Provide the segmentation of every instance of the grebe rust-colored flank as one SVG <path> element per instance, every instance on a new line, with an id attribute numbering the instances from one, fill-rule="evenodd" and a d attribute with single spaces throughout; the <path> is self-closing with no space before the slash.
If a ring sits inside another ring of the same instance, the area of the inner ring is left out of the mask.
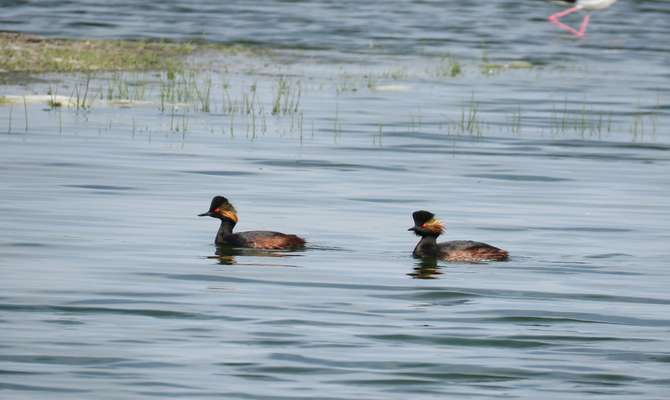
<path id="1" fill-rule="evenodd" d="M 448 261 L 471 262 L 490 261 L 503 261 L 508 259 L 508 252 L 485 243 L 470 241 L 452 241 L 437 243 L 436 239 L 444 232 L 444 226 L 442 222 L 435 218 L 434 214 L 423 210 L 413 212 L 414 226 L 408 229 L 421 238 L 413 252 L 413 257 L 432 257 L 442 259 Z"/>
<path id="2" fill-rule="evenodd" d="M 227 245 L 237 247 L 255 248 L 260 249 L 286 250 L 303 248 L 305 245 L 305 240 L 295 235 L 271 231 L 250 231 L 233 233 L 233 229 L 239 220 L 235 209 L 225 197 L 221 196 L 216 196 L 212 200 L 209 211 L 198 215 L 201 216 L 208 216 L 222 220 L 221 223 L 215 239 L 215 245 Z"/>

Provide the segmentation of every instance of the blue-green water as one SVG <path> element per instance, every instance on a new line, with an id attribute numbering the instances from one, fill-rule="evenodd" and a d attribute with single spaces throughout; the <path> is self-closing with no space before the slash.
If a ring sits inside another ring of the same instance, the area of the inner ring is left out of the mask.
<path id="1" fill-rule="evenodd" d="M 82 75 L 46 75 L 41 80 L 0 87 L 0 95 L 19 95 L 17 103 L 0 107 L 0 398 L 131 399 L 163 397 L 254 399 L 612 398 L 665 399 L 670 391 L 669 306 L 670 141 L 668 136 L 667 3 L 625 1 L 594 17 L 586 41 L 569 40 L 543 20 L 555 8 L 546 2 L 452 4 L 440 2 L 388 2 L 383 7 L 343 2 L 267 2 L 260 6 L 231 2 L 224 10 L 211 5 L 118 6 L 111 17 L 98 2 L 22 3 L 6 8 L 0 28 L 69 36 L 204 36 L 212 40 L 257 42 L 278 52 L 217 59 L 197 74 L 197 86 L 211 79 L 212 109 L 205 112 L 197 101 L 160 107 L 161 74 L 96 74 L 89 85 L 96 99 L 88 111 L 66 106 L 53 108 L 31 96 L 57 93 L 67 97 L 87 79 Z M 431 265 L 412 258 L 411 211 L 424 208 L 435 212 L 447 225 L 446 238 L 481 240 L 509 250 L 509 263 Z M 272 229 L 306 236 L 310 246 L 303 252 L 215 254 L 215 221 L 198 217 L 215 194 L 225 195 L 238 207 L 240 229 Z M 128 107 L 107 99 L 108 88 L 124 81 L 141 100 Z M 530 59 L 539 67 L 482 72 L 485 54 L 493 62 Z M 272 115 L 273 100 L 282 81 L 289 84 L 291 110 Z M 462 75 L 444 77 L 445 51 L 463 65 Z M 252 113 L 239 110 L 252 93 L 256 93 Z M 512 26 L 493 20 L 507 13 Z"/>

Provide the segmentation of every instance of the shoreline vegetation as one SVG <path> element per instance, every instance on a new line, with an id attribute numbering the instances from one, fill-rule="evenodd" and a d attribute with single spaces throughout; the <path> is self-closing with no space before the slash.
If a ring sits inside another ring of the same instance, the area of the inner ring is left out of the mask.
<path id="1" fill-rule="evenodd" d="M 3 76 L 15 74 L 122 72 L 184 69 L 189 63 L 189 56 L 208 53 L 216 55 L 254 55 L 259 56 L 271 54 L 271 50 L 240 44 L 229 44 L 201 40 L 181 41 L 158 39 L 81 39 L 46 37 L 27 33 L 0 31 L 0 85 Z M 510 60 L 503 62 L 490 61 L 486 49 L 477 67 L 482 75 L 493 75 L 505 70 L 525 69 L 531 70 L 540 66 L 526 60 Z M 452 78 L 462 75 L 466 66 L 454 56 L 446 54 L 428 75 L 438 78 Z M 378 78 L 407 79 L 407 70 L 390 70 Z"/>
<path id="2" fill-rule="evenodd" d="M 125 40 L 49 38 L 36 35 L 11 32 L 0 32 L 0 75 L 26 73 L 67 73 L 78 72 L 82 73 L 112 71 L 133 71 L 166 70 L 182 67 L 188 57 L 196 53 L 209 52 L 236 54 L 243 52 L 252 52 L 251 48 L 238 45 L 199 41 L 182 42 L 161 40 Z"/>
<path id="3" fill-rule="evenodd" d="M 492 60 L 485 49 L 480 60 L 465 60 L 449 54 L 427 61 L 425 65 L 411 72 L 405 63 L 393 64 L 370 71 L 348 71 L 341 66 L 330 69 L 331 75 L 321 79 L 289 70 L 273 50 L 244 45 L 198 41 L 80 39 L 53 38 L 14 32 L 0 32 L 0 86 L 25 86 L 25 90 L 12 88 L 19 93 L 0 93 L 0 107 L 9 107 L 7 131 L 11 131 L 13 107 L 23 110 L 25 131 L 29 125 L 29 104 L 37 104 L 48 110 L 72 109 L 75 113 L 90 111 L 93 106 L 116 107 L 153 106 L 169 120 L 169 132 L 186 132 L 197 113 L 225 115 L 230 119 L 224 124 L 231 137 L 238 124 L 252 136 L 272 130 L 271 122 L 285 116 L 287 130 L 303 138 L 305 118 L 304 98 L 311 91 L 330 91 L 335 104 L 332 126 L 323 129 L 331 131 L 335 139 L 342 133 L 342 119 L 338 101 L 362 93 L 379 93 L 410 92 L 419 81 L 445 82 L 474 76 L 489 77 L 521 70 L 526 75 L 532 70 L 538 78 L 542 73 L 570 73 L 561 66 L 552 69 L 524 60 Z M 409 111 L 407 129 L 411 132 L 434 127 L 451 135 L 481 136 L 499 132 L 520 136 L 526 131 L 547 132 L 553 135 L 570 133 L 582 138 L 603 138 L 614 132 L 629 131 L 632 141 L 656 139 L 662 102 L 659 94 L 652 105 L 632 104 L 628 113 L 615 113 L 581 98 L 551 98 L 543 113 L 534 113 L 521 104 L 508 103 L 503 111 L 476 96 L 474 91 L 453 102 L 453 107 L 439 115 L 425 116 L 420 109 Z M 381 144 L 387 122 L 383 117 L 373 135 L 373 141 Z M 315 120 L 308 121 L 313 136 Z M 54 77 L 47 74 L 63 74 L 62 80 Z"/>

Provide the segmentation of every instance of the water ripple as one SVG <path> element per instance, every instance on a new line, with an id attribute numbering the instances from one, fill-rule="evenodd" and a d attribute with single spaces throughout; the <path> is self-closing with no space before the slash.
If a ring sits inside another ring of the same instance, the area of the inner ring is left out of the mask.
<path id="1" fill-rule="evenodd" d="M 219 315 L 209 315 L 200 313 L 155 309 L 130 309 L 99 307 L 87 307 L 40 305 L 4 304 L 0 304 L 0 310 L 15 312 L 23 312 L 46 313 L 55 312 L 73 314 L 92 314 L 96 315 L 103 314 L 112 314 L 142 316 L 160 318 L 194 319 L 199 320 L 212 320 L 243 321 L 248 319 L 242 318 Z"/>

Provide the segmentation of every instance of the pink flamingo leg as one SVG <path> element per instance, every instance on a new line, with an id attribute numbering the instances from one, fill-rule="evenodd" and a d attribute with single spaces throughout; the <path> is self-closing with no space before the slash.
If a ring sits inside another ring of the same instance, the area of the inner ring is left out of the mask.
<path id="1" fill-rule="evenodd" d="M 587 27 L 589 23 L 590 19 L 590 15 L 587 14 L 584 18 L 578 32 L 578 37 L 582 37 L 585 35 Z"/>
<path id="2" fill-rule="evenodd" d="M 582 7 L 573 7 L 568 9 L 554 14 L 549 17 L 549 21 L 553 24 L 560 28 L 568 31 L 577 37 L 582 37 L 585 33 L 576 30 L 570 26 L 567 25 L 560 22 L 560 18 L 573 13 L 580 11 Z M 586 26 L 584 25 L 584 20 L 588 24 L 588 17 L 587 15 L 582 23 L 585 32 Z"/>

